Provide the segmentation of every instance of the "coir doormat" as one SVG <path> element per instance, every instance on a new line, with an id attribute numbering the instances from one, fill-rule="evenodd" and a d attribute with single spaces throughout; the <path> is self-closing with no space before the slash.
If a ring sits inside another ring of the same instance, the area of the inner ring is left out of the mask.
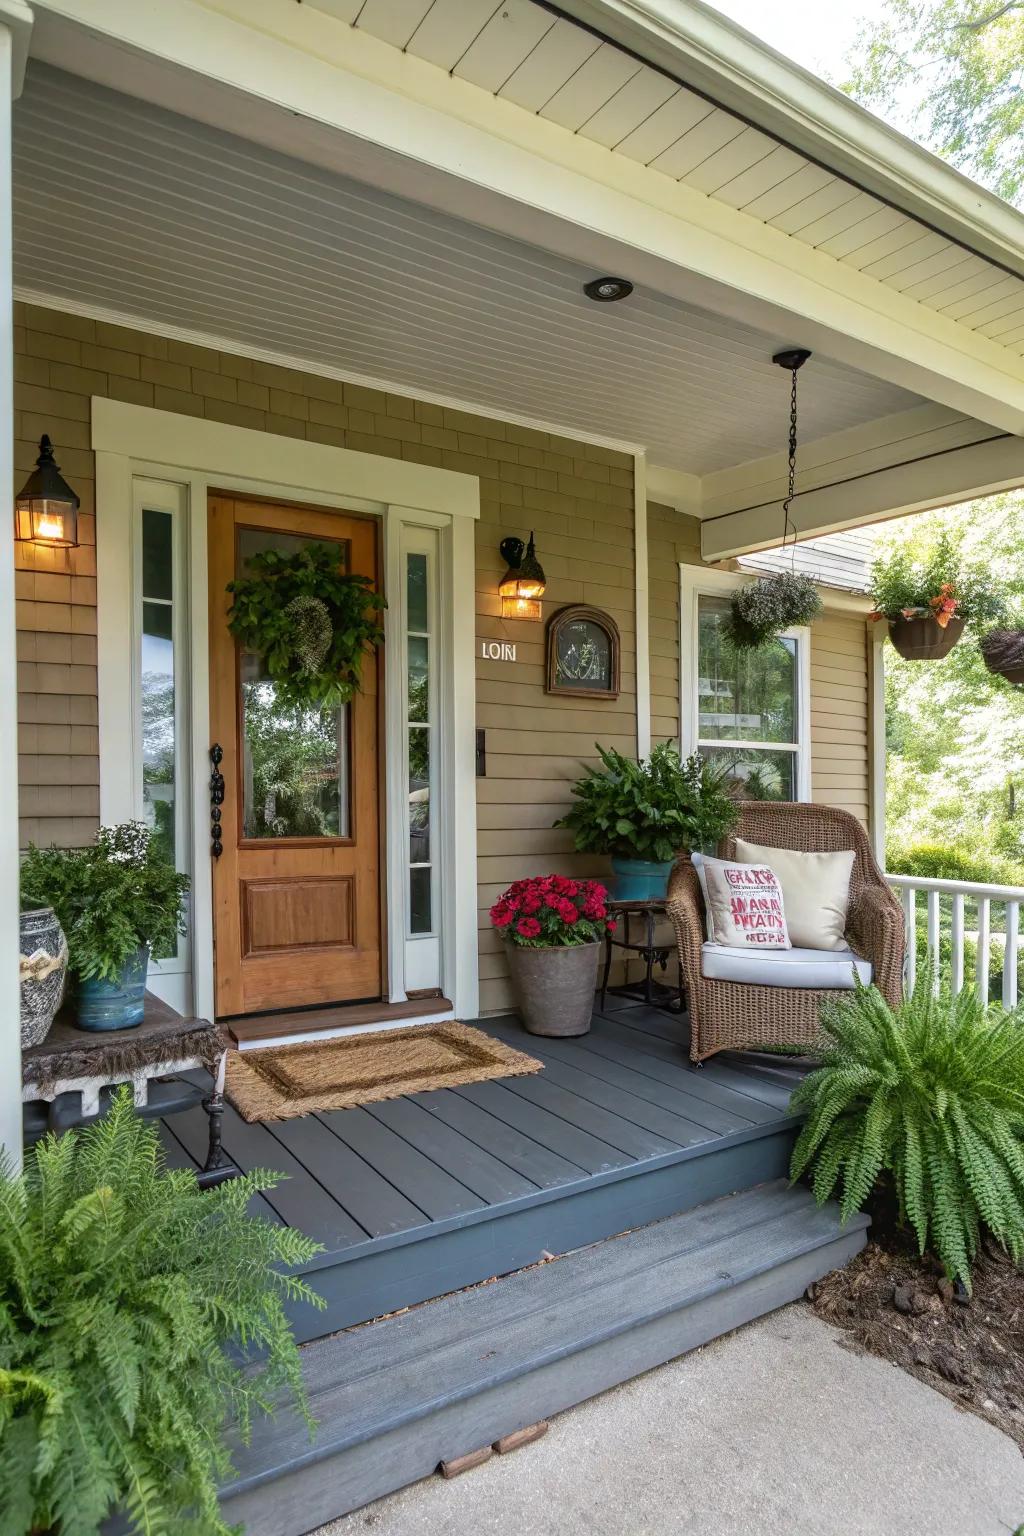
<path id="1" fill-rule="evenodd" d="M 227 1060 L 226 1096 L 247 1122 L 289 1119 L 322 1110 L 342 1109 L 416 1093 L 541 1071 L 542 1063 L 472 1027 L 455 1021 L 435 1025 L 385 1031 L 263 1049 L 230 1052 Z"/>

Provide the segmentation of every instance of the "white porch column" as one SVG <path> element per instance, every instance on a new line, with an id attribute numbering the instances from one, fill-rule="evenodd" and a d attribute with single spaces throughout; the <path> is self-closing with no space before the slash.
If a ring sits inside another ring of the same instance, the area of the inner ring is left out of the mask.
<path id="1" fill-rule="evenodd" d="M 17 685 L 13 527 L 14 466 L 13 459 L 13 316 L 11 146 L 11 102 L 20 92 L 33 14 L 20 0 L 0 0 L 0 1144 L 11 1161 L 20 1162 L 22 1125 L 18 963 L 19 863 L 17 719 Z"/>

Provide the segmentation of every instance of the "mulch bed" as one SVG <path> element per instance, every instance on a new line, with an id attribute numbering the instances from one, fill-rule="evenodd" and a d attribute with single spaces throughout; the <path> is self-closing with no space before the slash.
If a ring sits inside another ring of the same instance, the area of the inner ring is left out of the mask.
<path id="1" fill-rule="evenodd" d="M 996 1245 L 987 1246 L 974 1268 L 972 1294 L 966 1305 L 958 1301 L 941 1268 L 928 1257 L 921 1261 L 911 1240 L 898 1229 L 882 1230 L 851 1263 L 811 1286 L 806 1296 L 818 1316 L 849 1334 L 849 1347 L 872 1353 L 897 1364 L 953 1401 L 957 1406 L 985 1418 L 1024 1448 L 1024 1274 Z"/>

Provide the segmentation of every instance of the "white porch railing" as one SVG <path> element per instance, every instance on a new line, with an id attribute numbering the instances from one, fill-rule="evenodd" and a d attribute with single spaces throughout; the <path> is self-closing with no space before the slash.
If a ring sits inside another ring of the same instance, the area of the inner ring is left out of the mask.
<path id="1" fill-rule="evenodd" d="M 981 998 L 989 998 L 991 945 L 1003 948 L 1001 1002 L 1006 1009 L 1017 1004 L 1020 911 L 1024 898 L 1024 888 L 894 874 L 884 876 L 903 903 L 907 929 L 906 982 L 908 991 L 914 986 L 921 957 L 918 939 L 918 913 L 926 917 L 923 956 L 937 988 L 945 959 L 942 953 L 942 940 L 949 939 L 948 979 L 953 990 L 958 992 L 965 982 L 965 962 L 971 944 L 975 949 L 974 984 Z"/>

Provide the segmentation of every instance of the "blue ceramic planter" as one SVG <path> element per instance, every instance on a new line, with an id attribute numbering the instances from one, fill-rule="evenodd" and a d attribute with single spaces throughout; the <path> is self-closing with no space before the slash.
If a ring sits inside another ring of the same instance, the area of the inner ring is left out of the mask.
<path id="1" fill-rule="evenodd" d="M 653 901 L 665 899 L 668 881 L 674 861 L 656 862 L 612 857 L 611 862 L 613 874 L 609 884 L 609 892 L 614 901 Z"/>
<path id="2" fill-rule="evenodd" d="M 148 947 L 143 946 L 125 964 L 118 979 L 113 982 L 95 979 L 79 981 L 77 992 L 77 1026 L 84 1030 L 96 1032 L 129 1028 L 139 1025 L 143 1020 L 144 1002 L 149 956 Z"/>

